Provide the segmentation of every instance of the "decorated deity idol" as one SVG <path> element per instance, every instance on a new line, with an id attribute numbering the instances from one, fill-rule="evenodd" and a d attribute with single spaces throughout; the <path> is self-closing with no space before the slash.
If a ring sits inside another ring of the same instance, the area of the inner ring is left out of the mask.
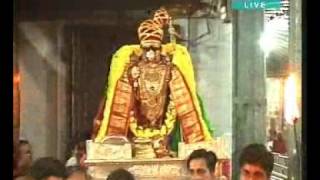
<path id="1" fill-rule="evenodd" d="M 149 19 L 142 22 L 138 29 L 138 34 L 141 45 L 124 45 L 113 55 L 106 91 L 106 98 L 102 108 L 102 116 L 95 124 L 96 133 L 94 135 L 94 142 L 103 142 L 107 136 L 124 136 L 133 142 L 139 145 L 139 142 L 149 142 L 151 143 L 157 157 L 163 157 L 168 155 L 170 150 L 177 151 L 177 142 L 194 143 L 204 141 L 208 141 L 212 139 L 212 131 L 206 118 L 199 98 L 196 92 L 196 87 L 192 63 L 190 56 L 186 48 L 181 45 L 175 43 L 173 35 L 175 33 L 172 25 L 171 18 L 164 8 L 161 8 L 155 12 L 153 19 Z M 166 44 L 162 44 L 164 31 L 167 26 L 171 35 L 171 43 Z"/>

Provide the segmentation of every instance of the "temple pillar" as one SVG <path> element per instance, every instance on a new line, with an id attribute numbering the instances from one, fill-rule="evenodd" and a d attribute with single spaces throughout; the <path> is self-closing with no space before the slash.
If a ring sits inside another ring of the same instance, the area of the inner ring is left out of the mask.
<path id="1" fill-rule="evenodd" d="M 289 68 L 290 74 L 294 74 L 296 86 L 296 98 L 300 116 L 302 117 L 302 110 L 301 112 L 302 106 L 302 35 L 301 31 L 302 27 L 301 0 L 294 0 L 290 2 L 289 13 Z M 302 122 L 302 118 L 299 118 L 295 126 L 287 124 L 285 126 L 286 139 L 288 150 L 288 155 L 290 160 L 289 167 L 289 175 L 292 179 L 297 180 L 302 179 L 302 158 L 303 160 L 301 142 L 303 131 Z"/>
<path id="2" fill-rule="evenodd" d="M 264 20 L 263 11 L 235 11 L 233 15 L 233 120 L 232 124 L 233 130 L 233 135 L 232 160 L 233 164 L 232 169 L 233 175 L 233 179 L 239 179 L 239 170 L 238 161 L 241 150 L 247 145 L 253 143 L 266 143 L 266 103 L 265 60 L 263 51 L 259 46 L 259 40 L 263 31 Z"/>

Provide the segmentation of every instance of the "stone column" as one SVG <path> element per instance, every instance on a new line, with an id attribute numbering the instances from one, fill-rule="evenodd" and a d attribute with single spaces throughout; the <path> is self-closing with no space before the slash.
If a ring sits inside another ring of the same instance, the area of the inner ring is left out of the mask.
<path id="1" fill-rule="evenodd" d="M 289 57 L 290 73 L 294 73 L 295 77 L 297 89 L 297 102 L 300 115 L 302 112 L 302 67 L 302 37 L 301 30 L 302 30 L 301 0 L 294 0 L 290 2 L 290 6 L 289 13 L 290 11 L 289 20 Z M 288 154 L 290 159 L 289 168 L 289 173 L 292 179 L 297 180 L 303 179 L 302 178 L 302 155 L 301 137 L 302 133 L 302 123 L 303 119 L 299 118 L 296 124 L 296 131 L 292 125 L 286 125 L 287 144 L 288 148 Z"/>
<path id="2" fill-rule="evenodd" d="M 266 99 L 265 64 L 263 52 L 259 45 L 259 40 L 263 31 L 264 18 L 263 17 L 263 11 L 235 11 L 233 15 L 233 120 L 232 124 L 233 128 L 233 151 L 232 155 L 233 161 L 233 179 L 239 179 L 239 170 L 238 161 L 240 152 L 247 144 L 254 143 L 266 143 Z"/>
<path id="3" fill-rule="evenodd" d="M 70 90 L 68 90 L 70 81 L 68 71 L 68 63 L 64 60 L 65 54 L 64 49 L 67 48 L 64 35 L 65 26 L 65 22 L 57 22 L 57 51 L 59 63 L 58 61 L 57 66 L 57 157 L 62 161 L 66 160 L 68 140 L 69 125 L 68 122 L 70 114 L 69 109 L 70 104 L 68 104 L 68 94 Z"/>
<path id="4" fill-rule="evenodd" d="M 24 22 L 19 24 L 19 41 L 17 58 L 18 58 L 21 77 L 21 116 L 20 131 L 21 135 L 29 140 L 32 146 L 34 160 L 40 157 L 47 156 L 57 157 L 57 139 L 59 133 L 57 129 L 58 125 L 57 121 L 58 117 L 57 111 L 58 107 L 58 91 L 57 86 L 59 86 L 58 77 L 59 71 L 57 67 L 60 62 L 60 58 L 57 55 L 57 36 L 57 25 L 50 22 Z M 61 106 L 60 108 L 65 108 Z"/>
<path id="5" fill-rule="evenodd" d="M 191 55 L 195 76 L 197 92 L 201 97 L 206 113 L 214 130 L 213 137 L 219 137 L 231 134 L 232 128 L 231 129 L 232 119 L 232 25 L 229 23 L 223 23 L 223 21 L 219 19 L 209 18 L 191 18 L 189 23 L 187 18 L 181 18 L 174 21 L 181 26 L 182 32 L 181 34 L 184 39 L 190 39 L 189 47 L 189 51 Z M 188 25 L 191 25 L 191 31 L 188 31 Z"/>

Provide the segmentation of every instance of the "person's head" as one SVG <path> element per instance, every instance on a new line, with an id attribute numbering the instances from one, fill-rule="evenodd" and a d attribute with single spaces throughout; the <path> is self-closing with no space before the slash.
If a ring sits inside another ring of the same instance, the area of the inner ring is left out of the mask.
<path id="1" fill-rule="evenodd" d="M 31 146 L 27 140 L 20 140 L 18 145 L 17 160 L 17 167 L 22 175 L 26 173 L 28 171 L 32 164 L 32 157 Z"/>
<path id="2" fill-rule="evenodd" d="M 85 180 L 87 179 L 87 175 L 85 169 L 84 169 L 79 166 L 69 166 L 68 168 L 67 166 L 66 173 L 66 180 Z"/>
<path id="3" fill-rule="evenodd" d="M 80 141 L 77 145 L 76 143 L 75 152 L 77 160 L 78 161 L 80 162 L 81 158 L 86 154 L 86 145 L 84 141 Z"/>
<path id="4" fill-rule="evenodd" d="M 111 172 L 108 176 L 106 180 L 133 180 L 135 179 L 133 175 L 134 174 L 132 174 L 128 171 L 124 169 L 120 168 L 121 169 L 117 169 Z"/>
<path id="5" fill-rule="evenodd" d="M 274 159 L 272 153 L 268 151 L 264 145 L 260 144 L 250 144 L 243 149 L 240 155 L 239 164 L 240 162 L 240 179 L 243 180 L 265 180 L 269 179 L 273 168 Z"/>
<path id="6" fill-rule="evenodd" d="M 66 170 L 64 164 L 58 160 L 54 158 L 50 157 L 43 157 L 45 158 L 41 158 L 35 161 L 30 170 L 29 175 L 35 179 L 36 180 L 62 180 L 65 178 L 66 174 Z"/>
<path id="7" fill-rule="evenodd" d="M 187 168 L 191 176 L 191 180 L 213 180 L 214 178 L 215 168 L 217 161 L 217 157 L 215 153 L 211 151 L 208 151 L 204 149 L 200 149 L 193 151 L 190 155 L 187 160 Z"/>
<path id="8" fill-rule="evenodd" d="M 32 160 L 32 154 L 31 149 L 32 151 L 29 141 L 25 140 L 20 140 L 19 143 L 19 147 L 18 145 L 20 157 L 23 157 L 21 156 L 28 158 L 30 160 Z"/>
<path id="9" fill-rule="evenodd" d="M 276 139 L 276 134 L 277 134 L 276 130 L 272 129 L 270 129 L 269 132 L 269 140 L 273 140 Z"/>
<path id="10" fill-rule="evenodd" d="M 277 140 L 282 141 L 283 141 L 282 133 L 280 132 L 278 132 L 277 135 Z"/>

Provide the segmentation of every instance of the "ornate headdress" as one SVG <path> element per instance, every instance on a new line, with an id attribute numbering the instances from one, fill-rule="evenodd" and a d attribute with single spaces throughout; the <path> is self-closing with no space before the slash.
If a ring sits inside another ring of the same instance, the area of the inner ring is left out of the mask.
<path id="1" fill-rule="evenodd" d="M 154 21 L 154 20 L 149 19 L 144 21 L 143 21 L 140 25 L 138 29 L 138 34 L 141 46 L 142 45 L 149 43 L 158 43 L 162 41 L 163 35 L 163 31 L 159 24 Z"/>
<path id="2" fill-rule="evenodd" d="M 153 19 L 154 21 L 158 23 L 161 28 L 162 28 L 167 25 L 168 25 L 170 20 L 171 20 L 171 18 L 167 11 L 167 10 L 162 7 L 163 8 L 161 8 L 156 11 L 155 12 Z"/>
<path id="3" fill-rule="evenodd" d="M 162 41 L 163 37 L 163 30 L 162 28 L 168 24 L 171 18 L 168 13 L 164 8 L 161 8 L 155 12 L 153 19 L 149 19 L 142 22 L 139 27 L 138 30 L 138 34 L 141 46 L 142 45 L 149 43 L 158 43 Z"/>

